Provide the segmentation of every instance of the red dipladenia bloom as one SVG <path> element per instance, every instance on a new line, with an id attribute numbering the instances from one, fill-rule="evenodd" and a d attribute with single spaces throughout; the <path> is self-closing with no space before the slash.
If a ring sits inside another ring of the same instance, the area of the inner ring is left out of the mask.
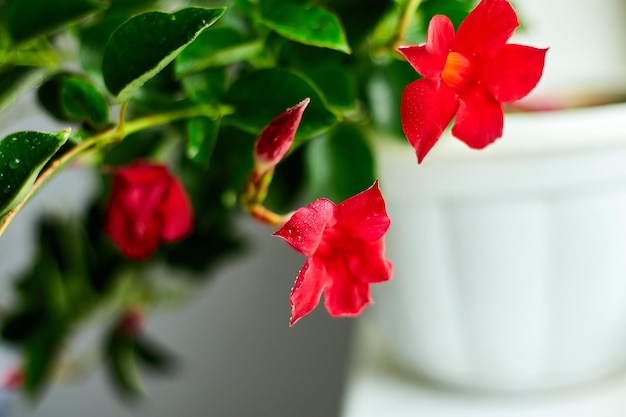
<path id="1" fill-rule="evenodd" d="M 409 142 L 415 148 L 418 162 L 422 161 L 455 116 L 456 120 L 451 133 L 472 148 L 481 149 L 503 135 L 503 114 L 501 103 L 509 103 L 524 97 L 536 86 L 542 74 L 546 50 L 506 43 L 519 25 L 516 13 L 506 0 L 482 0 L 460 25 L 455 36 L 453 24 L 446 16 L 434 16 L 429 25 L 426 44 L 422 45 L 399 47 L 399 51 L 423 78 L 408 85 L 403 92 L 401 107 L 402 127 Z"/>
<path id="2" fill-rule="evenodd" d="M 165 165 L 138 162 L 115 171 L 106 217 L 105 230 L 112 240 L 120 249 L 123 255 L 130 259 L 141 260 L 146 258 L 156 251 L 161 241 L 172 242 L 181 239 L 191 232 L 193 225 L 193 210 L 189 199 L 180 181 L 172 176 Z"/>
<path id="3" fill-rule="evenodd" d="M 385 204 L 376 181 L 372 187 L 336 205 L 328 199 L 320 198 L 306 207 L 297 210 L 275 235 L 282 238 L 299 252 L 308 257 L 295 282 L 290 298 L 292 310 L 291 325 L 314 309 L 318 304 L 323 291 L 325 298 L 325 306 L 331 316 L 356 316 L 371 302 L 369 284 L 389 280 L 392 273 L 392 265 L 384 256 L 384 235 L 390 226 L 390 220 L 386 212 Z"/>

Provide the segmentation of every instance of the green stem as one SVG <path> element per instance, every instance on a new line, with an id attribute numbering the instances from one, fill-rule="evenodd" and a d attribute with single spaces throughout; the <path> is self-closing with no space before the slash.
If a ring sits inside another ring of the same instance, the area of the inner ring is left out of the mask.
<path id="1" fill-rule="evenodd" d="M 421 0 L 406 0 L 405 5 L 400 18 L 397 32 L 392 45 L 394 49 L 403 44 L 404 40 L 405 40 L 407 31 L 413 19 L 417 12 Z"/>
<path id="2" fill-rule="evenodd" d="M 179 120 L 202 116 L 216 118 L 231 113 L 232 109 L 228 107 L 217 109 L 202 105 L 176 110 L 166 113 L 149 116 L 135 120 L 126 122 L 124 118 L 125 106 L 123 105 L 121 111 L 120 124 L 117 126 L 86 139 L 52 162 L 46 170 L 42 172 L 22 200 L 5 215 L 0 221 L 0 236 L 2 236 L 8 226 L 16 215 L 30 198 L 58 172 L 76 158 L 93 150 L 120 142 L 128 135 L 149 128 L 166 124 Z"/>

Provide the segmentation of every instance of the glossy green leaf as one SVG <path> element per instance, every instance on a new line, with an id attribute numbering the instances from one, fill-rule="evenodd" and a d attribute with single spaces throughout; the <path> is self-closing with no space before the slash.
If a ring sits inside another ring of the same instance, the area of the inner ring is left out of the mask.
<path id="1" fill-rule="evenodd" d="M 296 135 L 295 147 L 304 140 L 327 130 L 338 122 L 337 116 L 330 111 L 317 90 L 303 78 L 293 73 L 277 69 L 268 69 L 258 71 L 240 79 L 232 85 L 226 95 L 226 100 L 235 107 L 235 113 L 227 118 L 239 127 L 254 134 L 258 134 L 269 122 L 290 107 L 309 97 L 311 100 L 304 113 Z"/>
<path id="2" fill-rule="evenodd" d="M 206 117 L 198 117 L 187 121 L 187 128 L 188 140 L 186 150 L 187 157 L 203 167 L 208 167 L 217 139 L 219 128 L 219 120 L 213 120 Z"/>
<path id="3" fill-rule="evenodd" d="M 78 122 L 85 122 L 92 127 L 97 128 L 103 128 L 108 122 L 108 105 L 104 96 L 93 84 L 86 79 L 82 77 L 66 73 L 61 73 L 49 79 L 42 85 L 38 91 L 38 97 L 40 102 L 49 113 L 60 120 Z"/>
<path id="4" fill-rule="evenodd" d="M 104 53 L 102 67 L 102 73 L 106 86 L 112 94 L 117 96 L 115 101 L 119 103 L 126 101 L 131 97 L 133 93 L 168 64 L 205 29 L 210 26 L 221 17 L 226 8 L 203 9 L 205 8 L 190 7 L 171 14 L 158 12 L 149 12 L 141 14 L 130 19 L 120 26 L 111 36 Z"/>
<path id="5" fill-rule="evenodd" d="M 24 196 L 35 181 L 37 176 L 43 167 L 67 140 L 71 131 L 68 129 L 55 134 L 31 131 L 24 131 L 11 134 L 0 141 L 0 215 L 4 214 L 17 204 Z"/>
<path id="6" fill-rule="evenodd" d="M 314 5 L 302 4 L 288 0 L 260 2 L 263 23 L 268 27 L 287 39 L 310 45 L 332 49 L 347 53 L 351 52 L 340 22 L 334 14 Z"/>
<path id="7" fill-rule="evenodd" d="M 8 7 L 7 29 L 14 41 L 20 42 L 54 32 L 70 24 L 81 20 L 94 13 L 107 7 L 107 2 L 96 0 L 11 0 Z"/>
<path id="8" fill-rule="evenodd" d="M 375 179 L 374 166 L 374 160 L 371 149 L 364 134 L 355 126 L 348 124 L 340 124 L 326 135 L 313 139 L 306 147 L 306 161 L 310 190 L 314 197 L 326 197 L 338 203 L 349 197 L 358 193 L 371 186 Z"/>
<path id="9" fill-rule="evenodd" d="M 427 28 L 429 23 L 433 16 L 441 14 L 447 16 L 453 23 L 457 29 L 460 24 L 465 18 L 471 9 L 475 6 L 476 2 L 472 0 L 424 0 L 420 3 L 419 10 L 421 17 L 421 25 L 423 29 Z"/>
<path id="10" fill-rule="evenodd" d="M 259 54 L 264 46 L 263 40 L 248 41 L 240 32 L 233 28 L 229 27 L 219 27 L 207 30 L 202 33 L 186 48 L 179 54 L 175 62 L 175 71 L 177 76 L 183 76 L 190 73 L 201 71 L 209 67 L 222 66 L 237 62 L 245 61 Z"/>
<path id="11" fill-rule="evenodd" d="M 338 16 L 342 22 L 349 44 L 356 48 L 356 46 L 362 44 L 373 31 L 375 27 L 392 7 L 394 3 L 400 3 L 399 1 L 389 0 L 318 0 L 317 4 L 330 10 Z"/>
<path id="12" fill-rule="evenodd" d="M 340 111 L 353 110 L 356 106 L 356 85 L 354 74 L 350 72 L 346 61 L 353 58 L 336 51 L 292 43 L 281 49 L 280 59 L 285 65 L 296 69 L 312 81 L 319 89 L 330 106 Z"/>
<path id="13" fill-rule="evenodd" d="M 63 82 L 61 93 L 61 101 L 64 109 L 67 115 L 74 120 L 84 121 L 90 125 L 97 128 L 105 126 L 108 122 L 108 106 L 105 98 L 95 86 L 87 81 L 77 77 L 70 77 Z"/>

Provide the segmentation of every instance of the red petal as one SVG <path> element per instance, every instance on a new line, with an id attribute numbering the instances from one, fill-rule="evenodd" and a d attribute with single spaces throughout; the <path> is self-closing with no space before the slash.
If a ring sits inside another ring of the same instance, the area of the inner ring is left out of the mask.
<path id="1" fill-rule="evenodd" d="M 503 122 L 503 112 L 500 104 L 486 90 L 479 86 L 475 86 L 466 90 L 459 98 L 460 103 L 455 122 L 451 133 L 472 148 L 481 149 L 502 136 Z"/>
<path id="2" fill-rule="evenodd" d="M 134 230 L 136 234 L 141 235 L 156 213 L 164 195 L 167 191 L 171 177 L 166 167 L 161 165 L 150 165 L 140 162 L 118 170 L 113 181 L 110 205 L 118 205 L 123 212 L 126 220 Z"/>
<path id="3" fill-rule="evenodd" d="M 126 215 L 121 207 L 116 205 L 111 205 L 107 213 L 107 217 L 105 226 L 105 230 L 113 242 L 117 245 L 124 256 L 129 259 L 136 260 L 142 260 L 147 258 L 157 250 L 160 242 L 160 224 L 155 217 L 143 227 L 140 234 L 137 231 L 133 218 Z"/>
<path id="4" fill-rule="evenodd" d="M 462 52 L 470 55 L 474 54 L 485 57 L 493 56 L 504 46 L 515 30 L 520 25 L 516 14 L 510 3 L 504 0 L 482 0 L 473 11 L 472 10 L 458 28 L 452 50 Z"/>
<path id="5" fill-rule="evenodd" d="M 452 22 L 446 16 L 436 15 L 431 20 L 429 24 L 426 44 L 419 46 L 402 46 L 397 49 L 407 60 L 419 74 L 426 78 L 435 78 L 439 77 L 445 65 L 447 56 L 454 38 L 454 28 Z"/>
<path id="6" fill-rule="evenodd" d="M 296 211 L 280 230 L 274 233 L 274 235 L 282 238 L 296 250 L 304 255 L 309 257 L 313 255 L 317 249 L 319 245 L 325 230 L 334 220 L 335 205 L 331 200 L 320 198 L 309 205 Z"/>
<path id="7" fill-rule="evenodd" d="M 304 264 L 297 278 L 291 293 L 290 299 L 291 305 L 291 318 L 290 325 L 294 325 L 299 319 L 308 314 L 319 304 L 320 297 L 328 279 L 323 265 L 314 258 L 310 258 Z"/>
<path id="8" fill-rule="evenodd" d="M 348 265 L 353 274 L 358 277 L 362 282 L 375 283 L 387 281 L 391 278 L 393 270 L 392 264 L 384 256 L 384 251 L 385 247 L 383 238 L 373 242 L 369 242 L 361 247 L 358 253 L 348 254 L 346 257 Z"/>
<path id="9" fill-rule="evenodd" d="M 545 56 L 547 49 L 540 49 L 521 45 L 509 44 L 502 48 L 498 54 L 491 60 L 484 64 L 482 76 L 483 85 L 492 93 L 496 100 L 502 103 L 506 103 L 518 100 L 525 96 L 536 86 L 540 79 L 543 71 Z"/>
<path id="10" fill-rule="evenodd" d="M 380 239 L 388 229 L 390 224 L 390 220 L 387 214 L 384 200 L 380 192 L 377 180 L 373 185 L 364 191 L 347 199 L 338 205 L 336 212 L 337 226 L 346 229 L 351 238 L 357 238 L 372 241 Z"/>
<path id="11" fill-rule="evenodd" d="M 419 164 L 437 141 L 454 116 L 458 106 L 458 99 L 456 93 L 442 82 L 428 79 L 423 79 L 412 82 L 404 90 L 401 102 L 401 110 L 402 128 L 409 142 L 416 152 Z"/>
<path id="12" fill-rule="evenodd" d="M 325 302 L 325 306 L 330 315 L 334 317 L 357 316 L 367 305 L 371 303 L 369 284 L 362 281 L 350 270 L 344 259 L 339 258 L 335 261 L 326 265 L 326 270 L 329 277 L 329 283 L 324 292 Z"/>
<path id="13" fill-rule="evenodd" d="M 307 98 L 298 104 L 288 109 L 283 113 L 271 121 L 269 125 L 264 128 L 259 137 L 255 145 L 255 156 L 257 164 L 257 168 L 260 172 L 264 172 L 278 163 L 288 152 L 292 144 L 303 113 L 311 99 Z"/>
<path id="14" fill-rule="evenodd" d="M 140 162 L 117 170 L 113 181 L 111 194 L 108 206 L 105 227 L 106 232 L 126 257 L 133 259 L 144 259 L 153 253 L 158 247 L 161 235 L 161 221 L 157 213 L 158 207 L 168 187 L 170 177 L 166 167 L 159 165 L 150 165 Z"/>
<path id="15" fill-rule="evenodd" d="M 184 237 L 190 233 L 193 227 L 193 210 L 189 199 L 181 183 L 176 179 L 172 177 L 167 191 L 159 207 L 159 212 L 162 225 L 162 237 L 164 241 L 169 242 L 175 241 Z"/>

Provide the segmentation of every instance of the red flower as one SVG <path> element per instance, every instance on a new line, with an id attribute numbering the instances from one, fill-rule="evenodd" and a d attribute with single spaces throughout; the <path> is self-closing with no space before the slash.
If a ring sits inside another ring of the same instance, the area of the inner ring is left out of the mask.
<path id="1" fill-rule="evenodd" d="M 424 45 L 400 47 L 399 51 L 423 78 L 408 85 L 403 92 L 401 107 L 402 126 L 407 139 L 414 148 L 420 163 L 456 115 L 456 119 L 451 133 L 472 148 L 481 149 L 503 135 L 503 114 L 501 103 L 513 102 L 527 95 L 537 84 L 542 74 L 546 50 L 506 43 L 519 24 L 515 11 L 506 0 L 482 0 L 461 24 L 455 36 L 453 25 L 447 17 L 439 15 L 432 18 L 428 28 L 427 41 Z"/>
<path id="2" fill-rule="evenodd" d="M 261 174 L 266 172 L 280 162 L 290 149 L 292 144 L 303 113 L 311 99 L 307 98 L 298 104 L 288 109 L 280 115 L 271 121 L 269 125 L 265 127 L 259 136 L 255 145 L 255 157 L 256 171 Z"/>
<path id="3" fill-rule="evenodd" d="M 161 241 L 172 242 L 181 239 L 191 232 L 193 225 L 193 211 L 188 197 L 180 182 L 170 174 L 166 166 L 144 162 L 138 162 L 117 170 L 113 179 L 112 190 L 107 211 L 105 229 L 109 236 L 127 258 L 137 260 L 145 259 L 155 252 Z"/>
<path id="4" fill-rule="evenodd" d="M 308 257 L 297 278 L 290 297 L 292 310 L 291 325 L 314 309 L 318 304 L 323 291 L 325 298 L 325 306 L 331 316 L 356 316 L 371 302 L 369 284 L 390 280 L 393 265 L 384 257 L 384 236 L 390 224 L 390 220 L 386 212 L 384 201 L 376 182 L 373 186 L 337 205 L 327 199 L 322 198 L 295 212 L 282 228 L 275 233 L 299 252 Z"/>

